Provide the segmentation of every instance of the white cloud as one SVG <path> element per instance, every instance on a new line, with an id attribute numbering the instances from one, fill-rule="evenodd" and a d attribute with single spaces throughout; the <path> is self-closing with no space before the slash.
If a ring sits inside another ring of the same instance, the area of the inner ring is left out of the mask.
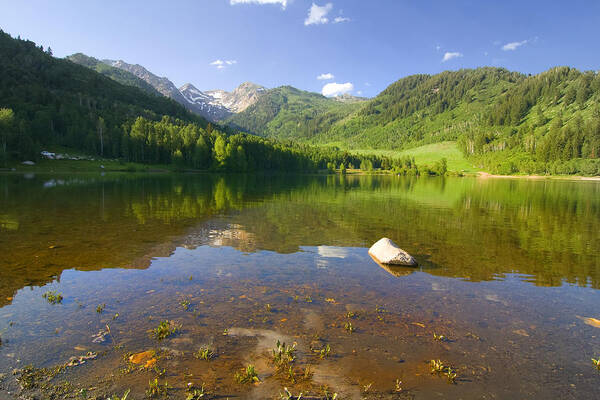
<path id="1" fill-rule="evenodd" d="M 349 83 L 338 84 L 340 83 L 329 83 L 322 87 L 322 92 L 323 96 L 330 97 L 339 95 L 347 93 L 354 89 L 354 84 L 347 82 Z"/>
<path id="2" fill-rule="evenodd" d="M 441 50 L 441 46 L 440 45 L 436 45 L 436 51 L 440 51 Z"/>
<path id="3" fill-rule="evenodd" d="M 261 5 L 270 4 L 281 4 L 282 9 L 285 9 L 287 6 L 288 0 L 230 0 L 230 4 L 232 5 L 241 4 L 257 4 Z"/>
<path id="4" fill-rule="evenodd" d="M 209 64 L 209 65 L 214 66 L 218 69 L 223 69 L 227 67 L 232 65 L 237 64 L 237 60 L 225 60 L 217 59 Z"/>
<path id="5" fill-rule="evenodd" d="M 463 54 L 459 52 L 446 52 L 443 57 L 442 62 L 445 62 L 455 58 L 463 57 Z"/>
<path id="6" fill-rule="evenodd" d="M 317 249 L 318 249 L 318 253 L 321 257 L 328 258 L 339 258 L 343 259 L 347 257 L 348 255 L 348 251 L 346 248 L 330 246 L 318 246 Z"/>
<path id="7" fill-rule="evenodd" d="M 335 78 L 335 76 L 333 74 L 329 73 L 324 73 L 317 76 L 317 80 L 330 80 Z"/>
<path id="8" fill-rule="evenodd" d="M 350 22 L 351 20 L 350 18 L 338 16 L 334 19 L 333 23 L 337 23 Z"/>
<path id="9" fill-rule="evenodd" d="M 528 43 L 528 40 L 522 40 L 524 41 L 516 42 L 512 42 L 508 43 L 503 46 L 502 45 L 502 50 L 507 51 L 513 51 L 517 49 L 519 47 L 524 45 Z"/>
<path id="10" fill-rule="evenodd" d="M 325 24 L 329 22 L 329 20 L 326 16 L 333 8 L 333 3 L 328 3 L 323 6 L 318 6 L 314 2 L 309 10 L 309 13 L 304 23 L 306 26 L 314 24 Z"/>
<path id="11" fill-rule="evenodd" d="M 358 92 L 357 90 L 357 95 L 361 96 L 363 93 L 363 92 L 359 90 Z"/>

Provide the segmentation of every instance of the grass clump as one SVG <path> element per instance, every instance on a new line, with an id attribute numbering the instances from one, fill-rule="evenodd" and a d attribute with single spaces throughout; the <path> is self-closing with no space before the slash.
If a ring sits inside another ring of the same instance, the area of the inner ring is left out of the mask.
<path id="1" fill-rule="evenodd" d="M 452 384 L 456 383 L 457 374 L 455 370 L 450 366 L 445 365 L 442 361 L 438 359 L 438 360 L 430 360 L 431 371 L 432 375 L 434 373 L 439 375 L 443 374 L 447 379 L 448 383 Z"/>
<path id="2" fill-rule="evenodd" d="M 599 370 L 600 372 L 600 357 L 597 359 L 592 359 L 592 361 L 597 370 Z"/>
<path id="3" fill-rule="evenodd" d="M 235 379 L 237 383 L 244 384 L 261 382 L 259 378 L 254 365 L 250 364 L 244 369 L 242 371 L 235 374 Z"/>
<path id="4" fill-rule="evenodd" d="M 158 396 L 162 395 L 166 396 L 168 392 L 169 387 L 167 382 L 161 385 L 158 381 L 158 378 L 155 378 L 153 381 L 149 381 L 149 386 L 147 390 L 146 391 L 146 397 L 150 398 L 154 398 Z"/>
<path id="5" fill-rule="evenodd" d="M 346 322 L 348 323 L 345 323 L 344 327 L 347 332 L 352 333 L 356 330 L 355 329 L 351 322 Z"/>
<path id="6" fill-rule="evenodd" d="M 62 303 L 63 298 L 62 293 L 58 293 L 55 291 L 48 291 L 43 294 L 43 298 L 44 298 L 51 304 L 58 304 Z"/>
<path id="7" fill-rule="evenodd" d="M 205 387 L 203 383 L 200 388 L 198 388 L 194 387 L 191 383 L 188 383 L 188 386 L 186 391 L 187 395 L 185 399 L 186 400 L 198 400 L 204 398 L 208 395 L 207 390 L 206 392 Z"/>
<path id="8" fill-rule="evenodd" d="M 291 346 L 286 346 L 285 342 L 282 343 L 278 340 L 276 344 L 276 348 L 272 350 L 273 361 L 276 366 L 280 367 L 287 364 L 294 362 L 295 358 L 296 348 L 296 342 Z"/>
<path id="9" fill-rule="evenodd" d="M 296 396 L 291 393 L 286 386 L 285 388 L 284 386 L 284 391 L 283 393 L 279 393 L 280 397 L 281 400 L 298 400 L 302 399 L 303 392 L 302 394 L 302 392 L 298 395 Z"/>
<path id="10" fill-rule="evenodd" d="M 180 328 L 171 321 L 165 320 L 160 323 L 157 328 L 156 328 L 151 331 L 152 337 L 160 341 L 165 339 L 177 333 Z"/>
<path id="11" fill-rule="evenodd" d="M 123 395 L 123 396 L 114 395 L 108 398 L 108 400 L 127 400 L 128 397 L 130 392 L 130 389 L 128 389 Z"/>
<path id="12" fill-rule="evenodd" d="M 191 304 L 191 302 L 190 301 L 186 299 L 181 301 L 180 304 L 183 308 L 183 309 L 187 311 L 189 308 Z"/>
<path id="13" fill-rule="evenodd" d="M 318 351 L 319 357 L 321 359 L 323 359 L 329 357 L 331 353 L 331 348 L 329 344 L 326 344 L 322 349 Z"/>
<path id="14" fill-rule="evenodd" d="M 209 347 L 201 347 L 198 351 L 194 353 L 194 357 L 198 359 L 209 361 L 215 357 L 215 354 L 213 350 Z"/>

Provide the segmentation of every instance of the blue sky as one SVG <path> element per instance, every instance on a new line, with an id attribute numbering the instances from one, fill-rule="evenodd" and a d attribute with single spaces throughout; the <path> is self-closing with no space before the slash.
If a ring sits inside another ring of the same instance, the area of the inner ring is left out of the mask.
<path id="1" fill-rule="evenodd" d="M 246 80 L 272 87 L 288 84 L 306 90 L 331 94 L 346 91 L 356 95 L 374 96 L 398 78 L 417 73 L 436 73 L 444 70 L 493 65 L 527 73 L 536 73 L 558 65 L 568 65 L 584 70 L 600 70 L 600 1 L 511 1 L 480 0 L 464 1 L 389 0 L 174 0 L 170 1 L 64 0 L 0 0 L 0 28 L 14 36 L 20 35 L 52 49 L 58 58 L 78 51 L 99 58 L 123 59 L 127 62 L 141 64 L 157 75 L 166 76 L 178 86 L 190 82 L 202 90 L 217 89 L 230 90 Z"/>

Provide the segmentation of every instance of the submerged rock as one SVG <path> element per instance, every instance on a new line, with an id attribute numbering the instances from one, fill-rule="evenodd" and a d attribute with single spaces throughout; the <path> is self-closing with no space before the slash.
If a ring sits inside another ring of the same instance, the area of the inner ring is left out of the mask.
<path id="1" fill-rule="evenodd" d="M 418 264 L 413 257 L 398 246 L 391 240 L 387 238 L 382 238 L 373 245 L 369 250 L 369 254 L 375 259 L 382 264 L 394 265 L 415 266 Z"/>

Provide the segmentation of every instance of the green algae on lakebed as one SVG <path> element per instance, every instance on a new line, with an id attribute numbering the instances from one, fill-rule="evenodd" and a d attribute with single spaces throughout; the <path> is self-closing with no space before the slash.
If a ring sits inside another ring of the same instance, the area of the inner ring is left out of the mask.
<path id="1" fill-rule="evenodd" d="M 437 398 L 527 397 L 532 398 L 593 398 L 599 374 L 590 360 L 600 354 L 599 330 L 584 319 L 598 317 L 600 276 L 598 257 L 599 183 L 504 181 L 465 179 L 409 179 L 393 177 L 166 176 L 138 177 L 24 177 L 0 175 L 0 335 L 3 341 L 0 350 L 0 396 L 28 396 L 100 399 L 130 391 L 128 399 L 144 399 L 150 383 L 173 399 L 205 392 L 204 398 L 276 398 L 303 393 L 303 398 Z M 421 267 L 390 271 L 381 268 L 367 255 L 367 247 L 382 236 L 391 237 L 417 258 Z M 48 291 L 62 294 L 62 303 L 51 305 L 41 296 Z M 151 333 L 165 321 L 170 334 L 157 341 Z M 91 352 L 98 356 L 61 370 L 68 362 Z M 24 367 L 34 383 L 21 385 Z M 432 373 L 431 361 L 439 362 L 440 372 Z M 249 383 L 236 381 L 236 376 L 251 376 Z M 149 355 L 144 359 L 130 358 L 141 353 Z"/>

